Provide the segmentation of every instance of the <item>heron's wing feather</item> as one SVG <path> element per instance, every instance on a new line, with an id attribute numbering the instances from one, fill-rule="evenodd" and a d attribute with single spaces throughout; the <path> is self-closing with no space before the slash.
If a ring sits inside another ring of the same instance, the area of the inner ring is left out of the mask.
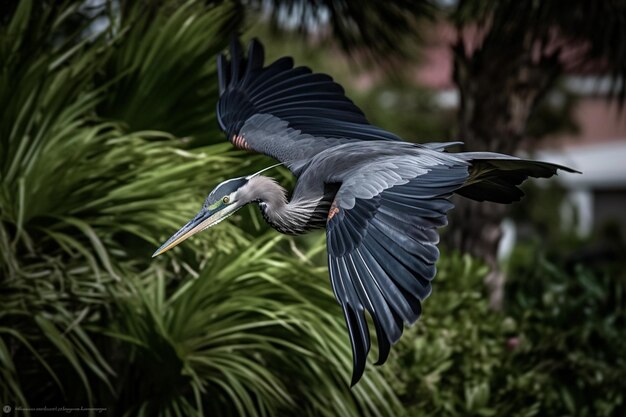
<path id="1" fill-rule="evenodd" d="M 520 200 L 524 193 L 518 186 L 530 177 L 537 178 L 547 178 L 557 175 L 558 170 L 573 173 L 581 173 L 568 167 L 552 163 L 546 162 L 521 159 L 513 156 L 487 152 L 468 152 L 455 155 L 458 157 L 471 162 L 470 176 L 462 188 L 457 191 L 459 195 L 479 201 L 489 201 L 506 204 Z"/>
<path id="2" fill-rule="evenodd" d="M 445 150 L 449 147 L 460 145 L 464 145 L 462 141 L 456 141 L 452 142 L 437 142 L 425 143 L 421 144 L 421 146 L 434 150 L 444 151 Z"/>
<path id="3" fill-rule="evenodd" d="M 218 58 L 218 68 L 220 97 L 217 107 L 217 117 L 220 125 L 232 142 L 239 147 L 267 153 L 264 144 L 255 143 L 257 138 L 248 126 L 247 132 L 241 132 L 245 125 L 254 115 L 270 115 L 275 122 L 309 137 L 321 137 L 329 139 L 388 140 L 400 140 L 397 136 L 380 128 L 370 125 L 360 109 L 349 99 L 345 96 L 343 88 L 328 75 L 316 73 L 305 67 L 294 67 L 292 58 L 282 58 L 265 67 L 263 47 L 257 40 L 252 40 L 245 58 L 237 41 L 232 42 L 230 54 L 230 61 L 221 54 Z M 312 156 L 329 145 L 330 141 L 308 147 Z M 277 138 L 283 140 L 291 139 L 284 135 Z"/>
<path id="4" fill-rule="evenodd" d="M 463 164 L 416 166 L 394 163 L 394 170 L 384 168 L 361 170 L 343 183 L 330 210 L 327 231 L 328 258 L 331 281 L 335 295 L 343 310 L 352 346 L 354 365 L 352 383 L 356 383 L 363 373 L 370 344 L 365 312 L 369 312 L 376 330 L 378 346 L 378 364 L 384 363 L 392 345 L 401 337 L 404 323 L 413 324 L 421 314 L 421 303 L 431 292 L 431 281 L 436 272 L 435 263 L 439 255 L 436 245 L 439 240 L 437 228 L 446 224 L 446 212 L 454 206 L 446 199 L 468 178 L 468 166 Z"/>

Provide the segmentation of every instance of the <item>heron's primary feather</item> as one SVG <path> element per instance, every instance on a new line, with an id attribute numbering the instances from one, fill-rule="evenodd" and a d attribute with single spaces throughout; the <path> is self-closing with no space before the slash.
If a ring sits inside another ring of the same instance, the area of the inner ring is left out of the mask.
<path id="1" fill-rule="evenodd" d="M 241 48 L 237 42 L 231 43 L 230 62 L 222 54 L 218 58 L 218 71 L 220 90 L 220 98 L 217 105 L 217 117 L 220 125 L 232 142 L 239 135 L 243 126 L 255 115 L 264 114 L 285 122 L 288 127 L 305 135 L 323 138 L 345 138 L 361 140 L 401 140 L 396 135 L 375 126 L 369 124 L 362 111 L 349 99 L 345 96 L 343 88 L 328 75 L 316 73 L 305 67 L 294 67 L 292 58 L 282 58 L 263 68 L 263 46 L 256 40 L 252 40 L 250 45 L 247 59 L 242 56 Z M 259 137 L 245 137 L 247 148 L 263 153 L 263 149 L 257 149 L 256 141 Z"/>
<path id="2" fill-rule="evenodd" d="M 354 364 L 352 382 L 356 383 L 362 375 L 370 346 L 365 312 L 369 313 L 376 329 L 380 364 L 384 363 L 392 345 L 400 338 L 405 324 L 413 324 L 421 313 L 421 303 L 431 292 L 431 281 L 435 275 L 435 263 L 439 255 L 436 245 L 439 239 L 436 229 L 446 223 L 446 212 L 454 206 L 446 199 L 468 179 L 469 164 L 465 161 L 429 150 L 413 148 L 404 155 L 382 158 L 376 163 L 364 162 L 337 172 L 343 179 L 329 213 L 327 229 L 327 242 L 329 269 L 334 293 L 343 310 L 352 343 Z"/>

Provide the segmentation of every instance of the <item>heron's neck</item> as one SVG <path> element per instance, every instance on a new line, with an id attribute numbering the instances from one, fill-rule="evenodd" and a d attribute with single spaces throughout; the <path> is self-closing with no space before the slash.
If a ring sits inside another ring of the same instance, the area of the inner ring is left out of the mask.
<path id="1" fill-rule="evenodd" d="M 262 176 L 258 176 L 250 179 L 249 184 L 251 189 L 255 190 L 251 201 L 257 201 L 261 210 L 263 216 L 267 223 L 281 233 L 292 234 L 297 234 L 302 233 L 314 227 L 313 223 L 317 216 L 319 209 L 320 199 L 304 200 L 296 199 L 288 202 L 287 197 L 287 191 L 274 180 L 270 178 Z"/>

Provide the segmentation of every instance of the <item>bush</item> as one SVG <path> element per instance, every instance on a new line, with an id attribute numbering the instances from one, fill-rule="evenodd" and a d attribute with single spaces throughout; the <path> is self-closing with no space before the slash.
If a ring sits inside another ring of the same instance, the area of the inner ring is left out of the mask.
<path id="1" fill-rule="evenodd" d="M 410 415 L 509 416 L 617 416 L 626 413 L 625 395 L 626 391 L 626 277 L 620 269 L 590 270 L 581 265 L 568 272 L 545 259 L 538 248 L 520 247 L 512 258 L 506 292 L 508 296 L 504 311 L 500 313 L 489 310 L 482 282 L 485 270 L 469 257 L 456 254 L 449 255 L 441 262 L 434 293 L 424 306 L 424 316 L 403 340 L 397 362 L 399 378 L 395 387 Z"/>
<path id="2" fill-rule="evenodd" d="M 515 325 L 489 309 L 487 297 L 483 293 L 484 286 L 482 281 L 487 271 L 486 267 L 466 255 L 451 253 L 442 255 L 432 295 L 423 305 L 424 315 L 413 329 L 402 340 L 397 364 L 400 374 L 397 388 L 408 411 L 407 415 L 493 415 L 498 409 L 493 407 L 494 376 L 502 365 L 502 361 L 506 356 L 507 330 Z"/>
<path id="3" fill-rule="evenodd" d="M 607 416 L 624 415 L 626 408 L 626 276 L 621 265 L 617 264 L 591 269 L 582 264 L 576 264 L 568 270 L 564 266 L 546 258 L 538 249 L 520 247 L 511 266 L 511 279 L 508 285 L 508 312 L 520 322 L 519 336 L 523 342 L 513 358 L 511 365 L 521 375 L 533 376 L 534 384 L 526 384 L 517 387 L 524 395 L 518 396 L 517 405 L 531 398 L 540 404 L 541 413 L 545 415 Z M 526 256 L 522 256 L 520 251 L 525 249 Z"/>

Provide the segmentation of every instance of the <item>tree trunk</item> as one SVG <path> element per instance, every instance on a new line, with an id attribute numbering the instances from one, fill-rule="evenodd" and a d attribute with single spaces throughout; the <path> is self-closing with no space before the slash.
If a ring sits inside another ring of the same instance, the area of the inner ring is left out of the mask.
<path id="1" fill-rule="evenodd" d="M 560 70 L 560 66 L 556 57 L 542 56 L 538 59 L 531 56 L 532 41 L 529 36 L 512 39 L 491 39 L 488 33 L 480 47 L 468 54 L 461 36 L 454 46 L 454 79 L 460 94 L 460 107 L 458 116 L 459 138 L 464 141 L 466 151 L 489 151 L 512 154 L 518 150 L 529 118 L 538 101 L 553 84 Z M 480 203 L 462 198 L 456 198 L 456 209 L 450 213 L 450 226 L 446 238 L 451 245 L 485 260 L 491 270 L 486 279 L 492 308 L 498 309 L 502 307 L 504 282 L 505 278 L 497 263 L 497 251 L 502 234 L 500 226 L 507 212 L 507 206 L 488 202 Z"/>

